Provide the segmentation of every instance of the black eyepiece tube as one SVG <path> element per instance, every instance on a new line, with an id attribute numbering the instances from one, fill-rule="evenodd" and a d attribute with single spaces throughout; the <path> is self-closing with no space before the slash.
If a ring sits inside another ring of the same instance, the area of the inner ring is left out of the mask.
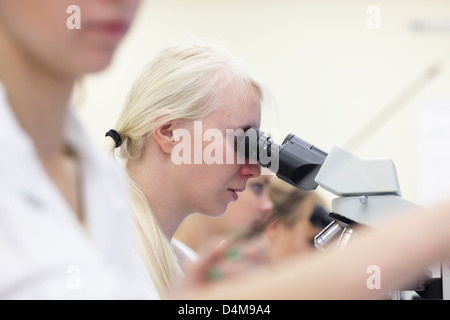
<path id="1" fill-rule="evenodd" d="M 318 185 L 314 180 L 324 161 L 327 156 L 325 152 L 292 134 L 288 135 L 281 146 L 272 141 L 265 133 L 255 128 L 251 128 L 247 130 L 238 143 L 238 153 L 239 153 L 255 163 L 259 161 L 261 166 L 269 168 L 273 172 L 281 179 L 293 185 L 302 190 L 312 190 L 316 189 Z"/>

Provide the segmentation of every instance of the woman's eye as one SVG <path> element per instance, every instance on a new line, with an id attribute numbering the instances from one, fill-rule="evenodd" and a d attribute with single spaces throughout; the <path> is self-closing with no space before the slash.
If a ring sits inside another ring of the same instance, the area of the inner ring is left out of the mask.
<path id="1" fill-rule="evenodd" d="M 251 190 L 257 195 L 261 195 L 263 190 L 263 185 L 260 183 L 252 183 L 250 186 Z"/>

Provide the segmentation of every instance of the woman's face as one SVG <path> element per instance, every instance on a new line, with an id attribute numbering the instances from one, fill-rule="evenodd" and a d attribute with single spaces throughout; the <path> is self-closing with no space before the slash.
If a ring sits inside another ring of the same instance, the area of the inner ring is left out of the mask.
<path id="1" fill-rule="evenodd" d="M 193 161 L 190 165 L 174 166 L 180 173 L 180 178 L 191 182 L 187 185 L 179 184 L 179 193 L 183 198 L 190 212 L 197 212 L 212 216 L 219 216 L 225 213 L 229 203 L 237 200 L 245 189 L 249 179 L 260 176 L 260 163 L 249 164 L 248 161 L 237 155 L 236 140 L 233 133 L 238 133 L 237 129 L 246 129 L 252 127 L 259 128 L 261 115 L 260 97 L 255 89 L 248 89 L 246 93 L 241 93 L 236 103 L 233 91 L 228 87 L 223 94 L 220 107 L 200 122 L 196 122 L 196 126 L 191 130 L 192 140 L 192 157 Z M 202 134 L 198 134 L 200 125 Z"/>
<path id="2" fill-rule="evenodd" d="M 59 75 L 77 77 L 87 73 L 99 71 L 105 68 L 109 63 L 117 46 L 129 28 L 139 4 L 140 0 L 29 0 L 0 0 L 0 36 L 5 36 L 17 51 L 25 57 L 32 58 L 33 63 L 41 67 L 54 72 Z"/>
<path id="3" fill-rule="evenodd" d="M 271 257 L 275 260 L 281 260 L 290 256 L 304 253 L 310 250 L 314 250 L 313 241 L 314 236 L 318 234 L 321 230 L 321 229 L 311 224 L 310 218 L 316 203 L 312 198 L 306 198 L 294 211 L 292 214 L 298 215 L 298 219 L 288 226 L 287 226 L 280 221 L 276 221 L 265 231 L 271 244 Z"/>

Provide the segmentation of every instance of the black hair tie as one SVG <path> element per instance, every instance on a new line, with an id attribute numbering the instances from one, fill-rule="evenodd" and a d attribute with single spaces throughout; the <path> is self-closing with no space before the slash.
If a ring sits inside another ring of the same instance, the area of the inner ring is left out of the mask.
<path id="1" fill-rule="evenodd" d="M 110 136 L 115 142 L 116 144 L 116 148 L 120 147 L 122 143 L 122 139 L 120 135 L 116 130 L 112 129 L 105 134 L 105 138 L 106 137 Z"/>

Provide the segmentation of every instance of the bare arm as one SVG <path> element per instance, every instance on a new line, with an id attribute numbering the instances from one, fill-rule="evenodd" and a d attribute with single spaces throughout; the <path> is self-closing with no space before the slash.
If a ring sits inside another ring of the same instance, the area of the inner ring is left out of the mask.
<path id="1" fill-rule="evenodd" d="M 378 299 L 387 297 L 388 293 L 414 285 L 415 281 L 420 279 L 425 269 L 431 264 L 449 256 L 450 240 L 450 201 L 425 212 L 407 212 L 403 215 L 398 215 L 390 221 L 385 221 L 375 230 L 365 230 L 359 234 L 358 239 L 342 251 L 337 250 L 325 253 L 316 253 L 307 258 L 291 260 L 275 270 L 259 269 L 241 276 L 211 283 L 173 295 L 173 299 L 323 299 Z M 381 288 L 368 289 L 367 280 L 372 275 L 368 271 L 368 266 L 377 266 L 380 272 Z"/>

